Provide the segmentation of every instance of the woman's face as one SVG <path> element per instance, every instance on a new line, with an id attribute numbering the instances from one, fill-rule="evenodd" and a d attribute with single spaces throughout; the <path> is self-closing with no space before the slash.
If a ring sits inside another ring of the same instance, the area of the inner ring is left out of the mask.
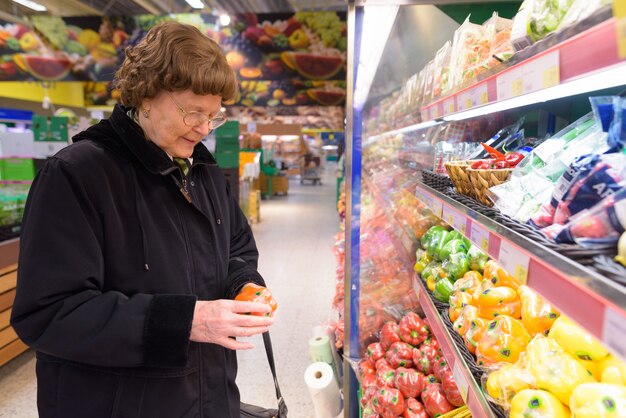
<path id="1" fill-rule="evenodd" d="M 221 110 L 221 97 L 213 95 L 198 95 L 189 90 L 174 92 L 161 91 L 155 98 L 144 100 L 139 111 L 140 124 L 148 138 L 172 157 L 187 158 L 191 156 L 194 148 L 210 131 L 208 121 L 196 126 L 187 126 L 184 121 L 182 108 L 186 113 L 199 112 L 205 114 L 208 118 L 212 118 Z M 143 110 L 149 111 L 148 119 L 143 116 Z"/>

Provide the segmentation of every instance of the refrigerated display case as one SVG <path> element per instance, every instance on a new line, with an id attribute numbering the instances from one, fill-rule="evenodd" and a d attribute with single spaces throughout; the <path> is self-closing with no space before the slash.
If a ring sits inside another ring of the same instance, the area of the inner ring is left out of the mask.
<path id="1" fill-rule="evenodd" d="M 413 268 L 421 235 L 433 225 L 447 224 L 485 252 L 521 284 L 526 285 L 600 341 L 615 356 L 626 360 L 626 286 L 597 265 L 599 257 L 612 263 L 602 246 L 587 247 L 553 244 L 533 228 L 456 192 L 447 178 L 436 171 L 445 171 L 444 161 L 472 154 L 476 145 L 492 137 L 502 127 L 519 122 L 526 130 L 526 137 L 536 137 L 536 144 L 558 131 L 559 120 L 573 122 L 589 111 L 588 96 L 618 95 L 626 86 L 626 54 L 623 50 L 625 27 L 620 2 L 594 2 L 594 9 L 573 18 L 567 14 L 558 30 L 494 63 L 472 73 L 447 89 L 429 87 L 426 74 L 444 43 L 454 40 L 460 25 L 442 11 L 454 6 L 425 5 L 420 1 L 391 2 L 371 0 L 350 3 L 348 18 L 348 75 L 346 173 L 345 330 L 344 353 L 344 391 L 349 417 L 359 416 L 360 404 L 356 394 L 361 384 L 353 368 L 386 320 L 397 318 L 409 309 L 422 314 L 439 344 L 459 390 L 473 417 L 505 416 L 506 412 L 487 395 L 480 378 L 484 372 L 464 347 L 462 338 L 453 331 L 446 304 L 436 299 Z M 504 5 L 493 2 L 494 10 Z"/>

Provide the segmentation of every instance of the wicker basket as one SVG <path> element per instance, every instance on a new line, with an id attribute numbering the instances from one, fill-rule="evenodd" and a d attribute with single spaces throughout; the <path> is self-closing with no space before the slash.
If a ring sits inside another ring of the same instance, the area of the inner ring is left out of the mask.
<path id="1" fill-rule="evenodd" d="M 460 160 L 458 161 L 453 161 L 445 163 L 446 170 L 457 192 L 470 197 L 475 198 L 475 196 L 472 185 L 468 176 L 467 171 L 474 162 L 474 160 Z"/>
<path id="2" fill-rule="evenodd" d="M 480 202 L 490 207 L 493 206 L 493 202 L 488 197 L 486 192 L 492 187 L 502 184 L 508 180 L 513 170 L 511 169 L 494 169 L 482 170 L 467 168 L 467 174 L 471 183 L 471 187 L 473 190 L 474 195 L 473 197 Z"/>

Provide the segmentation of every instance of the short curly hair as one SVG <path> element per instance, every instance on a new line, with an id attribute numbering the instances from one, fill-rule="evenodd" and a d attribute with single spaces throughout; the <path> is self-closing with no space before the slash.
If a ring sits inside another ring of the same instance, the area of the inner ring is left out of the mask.
<path id="1" fill-rule="evenodd" d="M 191 88 L 195 94 L 221 96 L 223 104 L 233 103 L 238 91 L 238 83 L 235 73 L 229 65 L 219 45 L 193 26 L 172 21 L 168 21 L 154 26 L 136 46 L 126 48 L 125 59 L 115 76 L 114 85 L 119 90 L 121 104 L 138 109 L 143 99 L 153 99 L 163 90 L 170 91 L 179 91 Z"/>

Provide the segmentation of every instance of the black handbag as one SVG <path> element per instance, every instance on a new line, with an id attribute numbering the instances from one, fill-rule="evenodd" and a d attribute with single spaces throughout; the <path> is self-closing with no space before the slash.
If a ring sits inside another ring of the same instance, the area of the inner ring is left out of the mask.
<path id="1" fill-rule="evenodd" d="M 278 405 L 278 409 L 269 409 L 240 402 L 240 418 L 287 418 L 288 409 L 281 394 L 277 378 L 271 341 L 268 331 L 262 334 L 270 368 L 273 376 L 277 400 Z"/>

